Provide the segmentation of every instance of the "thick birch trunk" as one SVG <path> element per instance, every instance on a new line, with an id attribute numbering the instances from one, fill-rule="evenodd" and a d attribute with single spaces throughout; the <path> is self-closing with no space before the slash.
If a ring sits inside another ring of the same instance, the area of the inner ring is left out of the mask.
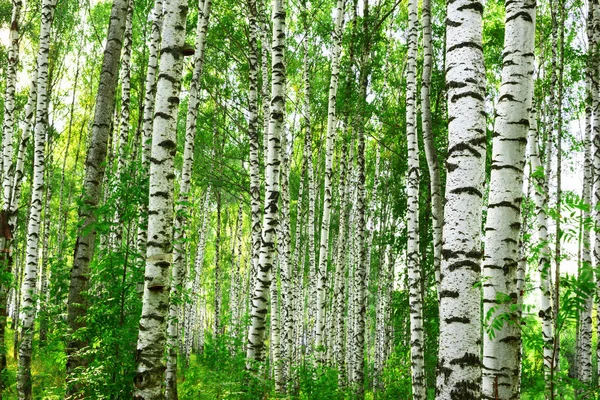
<path id="1" fill-rule="evenodd" d="M 444 240 L 442 254 L 440 304 L 440 331 L 437 378 L 437 399 L 450 400 L 454 398 L 481 398 L 481 362 L 480 355 L 481 343 L 480 326 L 481 322 L 480 301 L 481 294 L 479 288 L 482 253 L 480 238 L 484 188 L 486 148 L 484 98 L 484 70 L 482 46 L 482 17 L 484 4 L 479 1 L 458 0 L 447 5 L 446 42 L 446 80 L 448 104 L 449 137 L 443 235 Z"/>

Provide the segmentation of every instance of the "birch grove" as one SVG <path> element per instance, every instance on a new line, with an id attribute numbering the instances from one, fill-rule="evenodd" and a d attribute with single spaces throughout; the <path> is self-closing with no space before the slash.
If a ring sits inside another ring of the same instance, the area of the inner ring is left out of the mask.
<path id="1" fill-rule="evenodd" d="M 11 0 L 0 4 L 0 199 L 0 391 L 3 398 L 133 399 L 260 398 L 341 399 L 585 399 L 598 397 L 598 367 L 600 224 L 600 4 L 568 0 L 466 1 L 369 0 L 200 2 L 145 0 L 80 3 L 68 0 L 33 3 Z"/>

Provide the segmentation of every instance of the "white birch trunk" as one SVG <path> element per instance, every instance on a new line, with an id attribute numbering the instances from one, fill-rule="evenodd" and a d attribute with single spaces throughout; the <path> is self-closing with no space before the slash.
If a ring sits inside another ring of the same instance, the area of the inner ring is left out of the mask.
<path id="1" fill-rule="evenodd" d="M 500 97 L 497 105 L 493 143 L 489 197 L 485 241 L 485 253 L 483 265 L 483 312 L 487 319 L 484 324 L 483 347 L 483 377 L 482 394 L 484 398 L 513 399 L 519 396 L 520 346 L 521 329 L 518 323 L 520 317 L 515 310 L 519 297 L 516 284 L 519 259 L 519 237 L 521 225 L 521 204 L 523 196 L 523 180 L 525 164 L 525 148 L 531 108 L 534 66 L 535 2 L 528 0 L 520 0 L 506 4 L 506 28 Z M 492 328 L 493 321 L 507 314 L 512 315 L 517 323 L 504 322 L 499 329 Z"/>
<path id="2" fill-rule="evenodd" d="M 249 14 L 249 53 L 248 57 L 249 71 L 248 114 L 248 135 L 250 147 L 249 163 L 250 171 L 251 218 L 251 229 L 252 251 L 251 257 L 253 274 L 250 281 L 253 282 L 253 277 L 258 269 L 258 265 L 261 242 L 260 178 L 259 165 L 259 145 L 258 122 L 258 46 L 257 42 L 259 31 L 257 16 L 257 7 L 256 0 L 248 0 Z"/>
<path id="3" fill-rule="evenodd" d="M 423 0 L 422 5 L 423 60 L 422 78 L 421 85 L 421 111 L 422 133 L 425 153 L 428 165 L 431 200 L 433 255 L 436 286 L 439 302 L 440 284 L 440 269 L 442 254 L 443 199 L 438 157 L 433 134 L 430 99 L 430 91 L 433 61 L 433 52 L 431 22 L 431 0 Z"/>
<path id="4" fill-rule="evenodd" d="M 424 364 L 423 301 L 421 287 L 421 273 L 419 239 L 419 190 L 420 178 L 419 155 L 417 132 L 417 112 L 416 107 L 417 97 L 417 67 L 418 7 L 417 0 L 408 0 L 408 48 L 406 106 L 407 151 L 408 163 L 407 192 L 407 259 L 410 315 L 411 349 L 412 393 L 415 400 L 426 400 L 426 392 Z"/>
<path id="5" fill-rule="evenodd" d="M 319 264 L 317 278 L 317 294 L 316 335 L 315 346 L 318 358 L 321 358 L 321 348 L 324 344 L 323 335 L 325 312 L 325 293 L 327 284 L 326 277 L 328 267 L 329 233 L 331 213 L 332 191 L 332 173 L 334 144 L 336 133 L 336 125 L 337 121 L 336 112 L 337 91 L 339 78 L 339 68 L 341 49 L 343 22 L 344 0 L 338 0 L 335 10 L 335 27 L 332 35 L 333 49 L 331 60 L 331 74 L 329 88 L 328 109 L 326 139 L 325 174 L 322 219 L 319 254 Z M 311 112 L 309 109 L 305 109 L 305 113 Z"/>
<path id="6" fill-rule="evenodd" d="M 256 283 L 253 291 L 251 311 L 251 323 L 248 334 L 247 357 L 249 361 L 247 367 L 253 369 L 252 361 L 262 362 L 264 358 L 265 325 L 268 291 L 270 287 L 275 253 L 275 240 L 278 218 L 279 177 L 280 139 L 283 128 L 283 120 L 285 108 L 285 94 L 286 74 L 284 57 L 285 45 L 285 9 L 283 0 L 272 0 L 273 35 L 272 54 L 271 111 L 270 115 L 267 160 L 265 174 L 266 190 L 261 238 L 261 245 Z"/>
<path id="7" fill-rule="evenodd" d="M 196 126 L 199 101 L 199 88 L 203 67 L 205 42 L 211 5 L 211 0 L 199 1 L 199 11 L 197 27 L 196 46 L 194 57 L 194 68 L 190 84 L 188 100 L 188 108 L 186 118 L 186 130 L 179 196 L 176 207 L 173 262 L 168 325 L 167 353 L 166 388 L 165 397 L 170 400 L 177 400 L 177 345 L 180 333 L 178 317 L 180 298 L 180 288 L 184 271 L 185 257 L 185 228 L 187 224 L 186 214 L 189 202 L 189 195 L 191 180 L 191 176 L 194 160 L 194 147 L 197 130 Z"/>
<path id="8" fill-rule="evenodd" d="M 151 33 L 149 47 L 149 54 L 145 84 L 145 89 L 143 113 L 142 136 L 142 150 L 141 154 L 142 168 L 142 173 L 147 177 L 149 172 L 152 141 L 153 118 L 154 114 L 156 91 L 156 82 L 161 34 L 164 13 L 162 0 L 155 0 L 151 16 Z M 137 250 L 140 255 L 145 256 L 146 252 L 147 234 L 147 204 L 140 204 L 140 213 L 138 221 Z"/>
<path id="9" fill-rule="evenodd" d="M 40 31 L 39 48 L 37 59 L 37 93 L 34 144 L 32 194 L 27 233 L 25 272 L 21 288 L 21 332 L 17 378 L 17 386 L 18 398 L 24 400 L 32 400 L 32 380 L 31 369 L 32 345 L 36 307 L 35 303 L 38 268 L 38 250 L 44 188 L 45 148 L 48 125 L 48 106 L 49 102 L 48 83 L 48 68 L 51 28 L 56 4 L 56 0 L 45 0 L 42 4 L 42 14 Z"/>
<path id="10" fill-rule="evenodd" d="M 479 1 L 460 0 L 448 4 L 446 28 L 446 80 L 448 104 L 449 138 L 447 161 L 447 179 L 444 216 L 440 303 L 440 331 L 437 379 L 437 400 L 448 400 L 459 398 L 481 398 L 481 341 L 480 328 L 481 320 L 480 303 L 481 293 L 479 288 L 482 253 L 480 236 L 482 216 L 486 150 L 484 98 L 485 78 L 482 45 L 482 19 L 484 4 Z"/>
<path id="11" fill-rule="evenodd" d="M 166 5 L 160 56 L 160 62 L 157 86 L 152 138 L 152 148 L 150 160 L 148 220 L 148 238 L 146 254 L 145 282 L 142 303 L 142 310 L 136 356 L 135 399 L 143 400 L 158 399 L 162 397 L 161 389 L 165 367 L 163 356 L 166 342 L 165 329 L 169 300 L 169 274 L 173 261 L 173 251 L 172 247 L 173 233 L 174 160 L 176 151 L 176 132 L 183 59 L 182 49 L 184 44 L 186 17 L 188 9 L 187 2 L 180 0 L 173 0 Z"/>
<path id="12" fill-rule="evenodd" d="M 536 233 L 535 237 L 536 241 L 540 247 L 538 259 L 538 270 L 540 277 L 540 292 L 541 298 L 539 314 L 542 320 L 542 336 L 544 344 L 543 354 L 544 362 L 544 372 L 547 386 L 549 382 L 550 370 L 552 365 L 554 336 L 553 333 L 553 314 L 550 271 L 551 271 L 550 260 L 550 252 L 548 238 L 546 208 L 547 210 L 547 197 L 545 192 L 546 184 L 544 169 L 541 163 L 538 146 L 536 112 L 533 110 L 530 116 L 528 136 L 528 149 L 530 166 L 534 183 L 534 197 L 536 220 Z"/>
<path id="13" fill-rule="evenodd" d="M 6 71 L 6 87 L 4 99 L 4 119 L 2 133 L 2 173 L 3 181 L 2 185 L 4 206 L 4 210 L 8 210 L 10 206 L 13 178 L 13 155 L 14 151 L 13 138 L 15 119 L 15 96 L 17 76 L 17 72 L 19 61 L 19 20 L 23 3 L 22 0 L 12 0 L 12 11 L 11 24 L 9 34 L 9 40 L 8 57 Z"/>

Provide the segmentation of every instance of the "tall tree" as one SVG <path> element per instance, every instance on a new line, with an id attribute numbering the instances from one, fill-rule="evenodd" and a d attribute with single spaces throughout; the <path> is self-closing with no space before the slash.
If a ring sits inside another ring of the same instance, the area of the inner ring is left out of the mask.
<path id="1" fill-rule="evenodd" d="M 145 280 L 136 357 L 136 370 L 134 399 L 152 400 L 162 398 L 162 384 L 165 367 L 163 356 L 166 342 L 165 331 L 169 300 L 169 273 L 173 263 L 173 230 L 174 163 L 176 148 L 176 132 L 182 69 L 183 64 L 186 18 L 188 10 L 187 1 L 175 0 L 166 3 L 156 92 L 150 161 L 148 220 L 148 240 L 146 246 Z"/>
<path id="2" fill-rule="evenodd" d="M 25 263 L 26 267 L 21 290 L 21 341 L 19 349 L 19 355 L 17 379 L 17 389 L 19 399 L 28 400 L 32 399 L 32 378 L 31 374 L 32 344 L 34 332 L 34 324 L 36 308 L 36 294 L 38 274 L 38 253 L 44 191 L 45 147 L 48 137 L 49 124 L 48 119 L 49 91 L 49 81 L 48 68 L 51 31 L 56 4 L 56 0 L 45 0 L 42 4 L 42 14 L 39 47 L 37 58 L 37 92 L 34 143 L 34 153 L 31 203 L 27 231 L 27 249 Z"/>
<path id="3" fill-rule="evenodd" d="M 480 326 L 481 322 L 480 299 L 480 289 L 476 286 L 480 279 L 482 253 L 480 237 L 484 188 L 486 147 L 484 99 L 484 69 L 482 45 L 482 19 L 484 4 L 480 1 L 458 0 L 447 5 L 446 40 L 446 78 L 448 110 L 448 130 L 447 179 L 445 199 L 440 295 L 440 327 L 437 380 L 437 399 L 448 400 L 455 398 L 479 398 L 481 394 L 481 364 L 480 353 L 481 345 Z"/>
<path id="4" fill-rule="evenodd" d="M 329 88 L 326 140 L 325 173 L 321 231 L 320 238 L 317 296 L 316 335 L 315 347 L 319 350 L 323 343 L 323 334 L 325 314 L 325 307 L 326 273 L 328 266 L 329 243 L 330 239 L 329 234 L 331 214 L 332 190 L 333 156 L 337 119 L 336 112 L 337 92 L 339 77 L 339 68 L 341 51 L 343 22 L 344 0 L 338 0 L 335 10 L 335 16 L 334 29 L 332 34 L 333 50 L 331 57 L 331 72 Z"/>
<path id="5" fill-rule="evenodd" d="M 279 170 L 281 144 L 280 144 L 284 118 L 286 74 L 284 55 L 285 47 L 285 28 L 286 12 L 283 0 L 272 0 L 273 39 L 271 49 L 272 64 L 271 77 L 271 108 L 269 126 L 268 149 L 266 158 L 265 181 L 266 188 L 262 226 L 260 254 L 255 285 L 253 289 L 251 309 L 250 313 L 251 321 L 248 334 L 247 357 L 250 361 L 254 360 L 259 362 L 264 360 L 265 322 L 268 293 L 270 287 L 275 251 L 275 238 L 278 222 Z M 249 363 L 248 367 L 253 368 Z"/>
<path id="6" fill-rule="evenodd" d="M 431 102 L 430 96 L 433 61 L 433 50 L 431 20 L 431 0 L 423 0 L 422 9 L 423 61 L 421 87 L 421 113 L 422 131 L 424 148 L 428 166 L 431 201 L 431 207 L 433 242 L 433 248 L 434 270 L 437 288 L 438 297 L 440 292 L 440 267 L 442 256 L 442 236 L 443 214 L 443 197 L 438 157 L 432 127 Z"/>
<path id="7" fill-rule="evenodd" d="M 106 44 L 96 99 L 94 118 L 85 165 L 86 167 L 82 192 L 82 200 L 78 213 L 80 224 L 75 245 L 73 265 L 71 270 L 69 287 L 67 321 L 70 333 L 67 349 L 67 381 L 74 380 L 77 368 L 86 364 L 81 350 L 87 345 L 81 334 L 76 334 L 86 323 L 87 302 L 85 298 L 85 293 L 88 287 L 90 263 L 93 257 L 95 248 L 97 208 L 101 196 L 107 150 L 107 142 L 114 110 L 119 64 L 127 16 L 128 0 L 114 0 L 112 6 Z M 69 385 L 68 393 L 73 396 L 80 390 L 79 384 Z"/>
<path id="8" fill-rule="evenodd" d="M 417 112 L 416 108 L 417 98 L 417 68 L 418 4 L 417 0 L 409 0 L 408 5 L 408 33 L 407 40 L 408 48 L 406 102 L 406 124 L 408 168 L 407 187 L 407 257 L 410 315 L 412 380 L 412 391 L 414 400 L 426 399 L 426 392 L 424 366 L 423 306 L 419 241 L 419 191 L 420 177 L 419 154 L 417 131 Z"/>
<path id="9" fill-rule="evenodd" d="M 497 330 L 494 319 L 514 314 L 519 296 L 517 289 L 517 269 L 519 261 L 519 242 L 521 222 L 521 204 L 523 196 L 523 180 L 525 164 L 525 154 L 533 85 L 536 3 L 530 0 L 521 0 L 506 4 L 506 29 L 500 95 L 497 106 L 493 139 L 489 197 L 485 241 L 485 255 L 483 265 L 483 311 L 487 318 L 483 338 L 483 398 L 512 399 L 519 396 L 519 377 L 521 352 L 520 345 L 521 327 L 513 323 L 505 323 Z"/>
<path id="10" fill-rule="evenodd" d="M 151 15 L 152 21 L 147 70 L 145 82 L 145 89 L 143 111 L 142 136 L 142 150 L 141 154 L 142 166 L 142 173 L 147 177 L 149 173 L 153 123 L 155 103 L 159 53 L 164 10 L 163 9 L 163 0 L 155 0 Z M 140 254 L 145 255 L 146 251 L 147 235 L 147 203 L 140 204 L 140 214 L 138 222 L 137 249 Z"/>
<path id="11" fill-rule="evenodd" d="M 197 127 L 197 117 L 199 104 L 200 82 L 204 63 L 205 43 L 212 0 L 204 0 L 199 2 L 199 12 L 197 25 L 196 46 L 194 54 L 194 67 L 189 89 L 188 106 L 186 118 L 186 130 L 179 196 L 176 207 L 175 226 L 174 251 L 169 311 L 168 329 L 168 352 L 166 378 L 166 399 L 177 399 L 177 345 L 181 329 L 178 329 L 179 299 L 179 290 L 184 272 L 185 256 L 185 229 L 187 225 L 187 207 L 189 203 L 189 195 L 191 183 L 191 174 L 194 161 L 194 150 Z"/>
<path id="12" fill-rule="evenodd" d="M 0 267 L 4 277 L 0 283 L 0 398 L 5 388 L 6 365 L 5 332 L 7 312 L 7 303 L 10 286 L 9 278 L 12 267 L 11 263 L 12 237 L 15 227 L 11 225 L 10 217 L 12 196 L 14 184 L 14 167 L 12 158 L 14 153 L 13 138 L 15 111 L 15 98 L 17 71 L 19 62 L 19 21 L 21 14 L 22 0 L 12 0 L 12 13 L 9 37 L 10 43 L 6 75 L 6 87 L 4 101 L 2 159 L 2 182 L 3 204 L 0 228 L 2 232 L 0 236 L 0 248 L 3 255 L 0 259 Z"/>

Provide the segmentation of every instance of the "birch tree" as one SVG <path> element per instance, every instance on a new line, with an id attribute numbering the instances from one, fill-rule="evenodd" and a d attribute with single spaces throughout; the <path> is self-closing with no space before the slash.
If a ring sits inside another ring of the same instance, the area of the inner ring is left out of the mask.
<path id="1" fill-rule="evenodd" d="M 517 269 L 519 261 L 519 241 L 521 222 L 521 203 L 523 196 L 523 180 L 525 164 L 525 148 L 528 129 L 534 68 L 535 2 L 526 0 L 513 2 L 506 5 L 506 30 L 500 95 L 496 110 L 496 116 L 493 140 L 492 158 L 483 268 L 483 313 L 491 319 L 486 321 L 483 339 L 483 396 L 488 398 L 511 399 L 519 396 L 519 368 L 521 356 L 520 345 L 521 328 L 517 324 L 504 322 L 497 331 L 492 325 L 494 319 L 511 313 L 519 298 L 517 290 Z"/>
<path id="2" fill-rule="evenodd" d="M 431 105 L 430 93 L 431 89 L 431 79 L 433 63 L 433 52 L 431 22 L 431 0 L 423 0 L 422 6 L 423 64 L 421 86 L 421 117 L 423 141 L 429 174 L 429 181 L 431 197 L 431 206 L 433 241 L 433 247 L 434 267 L 438 296 L 440 291 L 440 268 L 442 253 L 443 197 L 437 152 L 435 144 L 432 126 Z"/>
<path id="3" fill-rule="evenodd" d="M 0 226 L 2 233 L 0 237 L 0 248 L 3 254 L 0 258 L 1 271 L 9 276 L 12 268 L 11 262 L 12 242 L 12 237 L 15 226 L 11 225 L 11 203 L 14 184 L 13 145 L 13 133 L 14 129 L 16 78 L 19 61 L 19 21 L 21 14 L 22 0 L 13 0 L 11 22 L 9 37 L 10 45 L 9 49 L 6 76 L 6 87 L 4 101 L 4 112 L 2 157 L 3 175 L 2 185 L 3 197 L 2 220 Z M 0 397 L 5 387 L 6 362 L 5 334 L 7 311 L 7 303 L 10 284 L 4 277 L 0 285 Z"/>
<path id="4" fill-rule="evenodd" d="M 162 398 L 162 384 L 165 367 L 163 356 L 166 342 L 165 331 L 169 300 L 169 272 L 173 262 L 173 232 L 174 161 L 176 150 L 176 127 L 181 81 L 186 18 L 188 9 L 187 2 L 178 0 L 166 3 L 163 28 L 152 135 L 152 145 L 150 159 L 148 219 L 148 239 L 146 247 L 146 256 L 145 279 L 140 326 L 136 354 L 135 399 L 146 400 Z"/>
<path id="5" fill-rule="evenodd" d="M 336 112 L 337 90 L 338 86 L 343 22 L 344 0 L 338 0 L 335 12 L 335 26 L 332 34 L 333 48 L 331 59 L 331 74 L 329 87 L 328 108 L 326 139 L 326 148 L 325 171 L 324 190 L 322 220 L 320 239 L 317 293 L 316 338 L 315 346 L 318 350 L 323 344 L 323 334 L 325 314 L 325 288 L 327 284 L 325 277 L 328 265 L 329 233 L 331 213 L 332 192 L 333 156 L 334 144 L 336 132 Z"/>
<path id="6" fill-rule="evenodd" d="M 142 149 L 141 156 L 143 173 L 147 176 L 149 171 L 153 122 L 156 92 L 156 82 L 158 67 L 159 52 L 163 19 L 163 0 L 155 0 L 151 15 L 152 21 L 147 70 L 145 82 L 145 88 L 143 112 L 142 141 Z M 140 254 L 145 255 L 146 251 L 147 233 L 147 204 L 144 203 L 140 205 L 140 215 L 138 221 L 137 249 Z"/>
<path id="7" fill-rule="evenodd" d="M 418 7 L 417 0 L 410 0 L 408 4 L 408 50 L 406 104 L 406 118 L 408 162 L 407 193 L 407 234 L 408 238 L 407 249 L 408 277 L 410 313 L 411 342 L 412 386 L 413 399 L 420 400 L 426 398 L 426 390 L 424 378 L 424 366 L 423 303 L 421 287 L 421 279 L 419 241 L 419 184 L 420 180 L 419 155 L 416 120 L 417 115 L 416 106 L 417 84 L 417 61 Z"/>
<path id="8" fill-rule="evenodd" d="M 196 44 L 194 55 L 194 68 L 189 90 L 188 107 L 186 118 L 186 132 L 178 202 L 176 206 L 174 250 L 171 286 L 168 326 L 168 352 L 166 376 L 166 399 L 177 399 L 177 345 L 179 338 L 178 319 L 179 303 L 178 299 L 182 276 L 184 272 L 185 254 L 184 242 L 185 238 L 185 228 L 187 224 L 186 209 L 189 202 L 189 194 L 191 183 L 191 174 L 194 161 L 194 150 L 197 127 L 197 116 L 199 103 L 200 81 L 203 69 L 206 37 L 212 0 L 199 1 L 199 11 L 197 27 Z"/>
<path id="9" fill-rule="evenodd" d="M 17 378 L 17 390 L 19 399 L 28 400 L 32 399 L 32 378 L 31 374 L 32 346 L 36 308 L 35 299 L 36 295 L 38 267 L 38 250 L 44 190 L 45 148 L 48 126 L 49 83 L 48 74 L 48 62 L 51 31 L 56 4 L 56 0 L 45 0 L 42 4 L 42 16 L 40 30 L 39 48 L 37 58 L 37 89 L 34 146 L 33 172 L 31 201 L 27 232 L 26 258 L 25 263 L 26 267 L 21 289 L 21 330 Z"/>
<path id="10" fill-rule="evenodd" d="M 96 100 L 94 118 L 85 165 L 86 167 L 82 191 L 82 201 L 78 213 L 78 219 L 81 224 L 78 230 L 74 253 L 73 267 L 71 268 L 68 301 L 67 322 L 71 336 L 67 345 L 67 382 L 74 378 L 75 370 L 85 364 L 81 351 L 87 344 L 76 332 L 85 326 L 85 318 L 87 307 L 85 296 L 88 285 L 90 263 L 94 254 L 96 234 L 96 209 L 101 196 L 105 170 L 105 162 L 107 151 L 107 141 L 110 130 L 110 125 L 113 115 L 120 57 L 126 23 L 128 4 L 128 0 L 114 0 L 112 6 L 110 20 Z M 68 394 L 73 395 L 79 391 L 80 387 L 75 384 L 69 385 Z"/>
<path id="11" fill-rule="evenodd" d="M 437 379 L 437 399 L 448 400 L 455 398 L 479 398 L 481 394 L 481 383 L 480 290 L 476 285 L 480 280 L 482 252 L 480 238 L 485 170 L 486 146 L 484 100 L 484 72 L 482 42 L 482 17 L 484 6 L 482 2 L 459 0 L 447 6 L 446 39 L 446 78 L 448 109 L 448 130 L 447 179 L 445 199 L 440 295 L 440 331 Z"/>
<path id="12" fill-rule="evenodd" d="M 280 139 L 282 132 L 285 103 L 284 92 L 285 94 L 286 75 L 284 55 L 285 47 L 285 22 L 286 14 L 283 0 L 272 0 L 273 39 L 271 49 L 272 62 L 271 79 L 271 109 L 269 125 L 268 150 L 266 159 L 265 180 L 266 189 L 262 224 L 261 243 L 256 283 L 253 291 L 250 315 L 251 321 L 248 334 L 247 357 L 250 361 L 254 360 L 260 362 L 264 360 L 265 320 L 268 292 L 271 282 L 271 276 L 275 251 L 275 238 L 278 222 L 279 174 L 279 156 L 281 149 Z M 248 368 L 253 368 L 249 361 Z"/>

